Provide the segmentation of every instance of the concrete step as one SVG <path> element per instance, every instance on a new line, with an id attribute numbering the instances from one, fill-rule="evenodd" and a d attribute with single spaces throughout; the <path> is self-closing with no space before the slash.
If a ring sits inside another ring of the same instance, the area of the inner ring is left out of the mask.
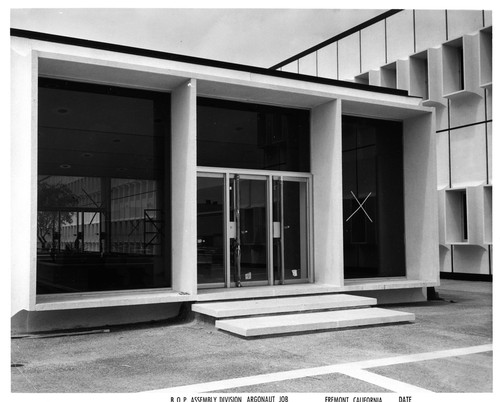
<path id="1" fill-rule="evenodd" d="M 297 312 L 359 307 L 364 307 L 377 304 L 376 298 L 356 296 L 345 294 L 330 294 L 328 295 L 321 295 L 294 297 L 283 297 L 268 299 L 261 299 L 230 301 L 199 303 L 193 304 L 192 311 L 217 318 L 239 317 L 244 316 L 281 313 Z"/>
<path id="2" fill-rule="evenodd" d="M 216 327 L 223 330 L 245 337 L 281 334 L 299 332 L 342 328 L 381 324 L 414 321 L 415 317 L 413 313 L 408 313 L 379 308 L 374 307 L 348 310 L 343 310 L 272 316 L 263 316 L 220 320 L 216 321 Z"/>

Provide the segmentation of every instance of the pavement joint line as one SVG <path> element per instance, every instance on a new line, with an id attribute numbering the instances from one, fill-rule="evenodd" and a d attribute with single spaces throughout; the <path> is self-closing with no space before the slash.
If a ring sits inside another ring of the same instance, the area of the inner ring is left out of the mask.
<path id="1" fill-rule="evenodd" d="M 372 384 L 385 389 L 401 394 L 431 393 L 432 391 L 406 383 L 384 376 L 361 369 L 349 369 L 345 370 L 340 370 L 337 372 Z"/>
<path id="2" fill-rule="evenodd" d="M 34 392 L 38 392 L 38 390 L 36 386 L 31 382 L 22 370 L 18 367 L 16 369 L 22 376 L 31 387 L 33 387 L 34 391 Z"/>
<path id="3" fill-rule="evenodd" d="M 172 394 L 193 393 L 203 393 L 222 390 L 283 381 L 315 376 L 346 372 L 353 372 L 364 369 L 400 364 L 445 358 L 488 352 L 493 350 L 493 344 L 485 344 L 476 346 L 405 355 L 354 362 L 300 369 L 280 372 L 260 374 L 259 375 L 228 379 L 161 389 L 147 391 L 143 391 L 147 393 L 168 393 Z"/>

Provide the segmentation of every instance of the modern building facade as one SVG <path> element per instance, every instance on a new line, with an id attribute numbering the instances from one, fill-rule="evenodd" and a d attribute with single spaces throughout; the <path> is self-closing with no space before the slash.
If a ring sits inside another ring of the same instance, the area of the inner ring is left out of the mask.
<path id="1" fill-rule="evenodd" d="M 346 292 L 378 296 L 380 302 L 425 301 L 427 288 L 439 285 L 439 241 L 436 148 L 436 111 L 404 90 L 302 75 L 23 30 L 13 29 L 11 33 L 12 103 L 12 216 L 17 216 L 12 228 L 12 329 L 18 332 L 95 326 L 162 319 L 177 316 L 182 306 L 198 301 Z"/>
<path id="2" fill-rule="evenodd" d="M 492 12 L 487 10 L 391 10 L 370 21 L 286 60 L 272 68 L 309 75 L 354 81 L 375 86 L 407 90 L 410 96 L 421 97 L 422 105 L 434 107 L 436 118 L 437 188 L 439 196 L 439 247 L 441 276 L 445 277 L 488 280 L 492 278 L 492 119 Z"/>

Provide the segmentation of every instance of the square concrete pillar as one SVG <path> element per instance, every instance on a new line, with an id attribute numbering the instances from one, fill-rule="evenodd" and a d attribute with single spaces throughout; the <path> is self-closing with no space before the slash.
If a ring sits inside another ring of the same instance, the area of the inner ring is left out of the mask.
<path id="1" fill-rule="evenodd" d="M 196 295 L 197 287 L 197 242 L 196 167 L 197 162 L 196 155 L 196 80 L 192 79 L 186 81 L 172 91 L 171 103 L 172 141 L 171 145 L 172 221 L 172 289 L 178 291 Z"/>
<path id="2" fill-rule="evenodd" d="M 341 286 L 343 282 L 343 237 L 342 214 L 342 152 L 341 129 L 341 101 L 334 100 L 311 109 L 311 171 L 313 175 L 314 249 L 315 282 L 337 286 Z"/>
<path id="3" fill-rule="evenodd" d="M 407 278 L 416 280 L 439 281 L 439 271 L 436 267 L 439 262 L 438 194 L 436 190 L 437 184 L 436 143 L 434 113 L 429 113 L 410 118 L 404 120 L 404 162 L 405 218 Z"/>
<path id="4" fill-rule="evenodd" d="M 11 189 L 10 235 L 11 241 L 11 304 L 12 316 L 20 311 L 33 309 L 36 302 L 36 264 L 37 240 L 37 101 L 38 65 L 36 55 L 32 50 L 30 42 L 19 38 L 12 39 L 11 64 L 12 73 L 11 110 L 11 170 L 12 174 Z"/>

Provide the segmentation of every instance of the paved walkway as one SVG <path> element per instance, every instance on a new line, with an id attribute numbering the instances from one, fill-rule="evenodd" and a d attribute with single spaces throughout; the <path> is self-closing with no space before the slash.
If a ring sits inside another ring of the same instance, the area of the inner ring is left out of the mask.
<path id="1" fill-rule="evenodd" d="M 55 338 L 17 339 L 12 340 L 12 361 L 23 366 L 11 368 L 13 392 L 163 392 L 171 393 L 218 392 L 226 394 L 264 392 L 283 393 L 353 393 L 396 392 L 400 394 L 412 394 L 424 392 L 491 392 L 493 387 L 492 358 L 492 283 L 443 280 L 438 290 L 442 300 L 416 304 L 392 306 L 396 310 L 416 313 L 415 323 L 252 339 L 242 339 L 216 329 L 211 324 L 198 321 L 172 325 L 134 326 L 126 328 L 114 328 L 108 333 Z"/>
<path id="2" fill-rule="evenodd" d="M 152 391 L 153 392 L 164 392 L 172 394 L 181 394 L 204 393 L 272 383 L 309 377 L 338 373 L 370 383 L 390 391 L 402 394 L 429 392 L 429 390 L 406 383 L 368 371 L 367 369 L 442 359 L 473 354 L 489 352 L 493 351 L 493 346 L 489 344 L 480 346 L 407 355 L 341 364 L 282 372 L 263 374 L 255 376 L 237 378 L 200 384 L 195 384 Z"/>

